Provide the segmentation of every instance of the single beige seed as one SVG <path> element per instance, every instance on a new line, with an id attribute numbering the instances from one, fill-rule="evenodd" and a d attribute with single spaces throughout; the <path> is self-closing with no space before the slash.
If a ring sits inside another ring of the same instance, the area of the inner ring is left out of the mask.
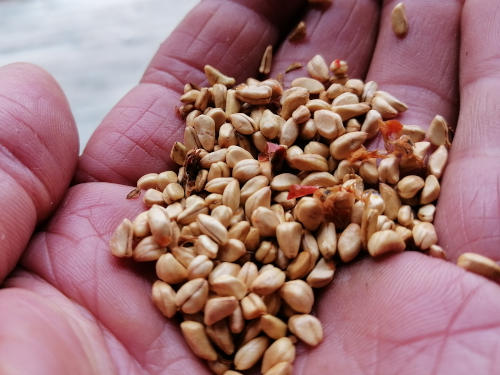
<path id="1" fill-rule="evenodd" d="M 253 211 L 251 219 L 252 225 L 258 229 L 261 236 L 265 237 L 274 236 L 276 233 L 277 226 L 280 224 L 279 218 L 274 211 L 268 208 L 264 207 L 258 207 Z"/>
<path id="2" fill-rule="evenodd" d="M 176 246 L 178 247 L 173 247 L 171 250 L 172 255 L 186 268 L 187 268 L 196 255 L 196 254 L 193 247 L 184 247 Z"/>
<path id="3" fill-rule="evenodd" d="M 380 182 L 379 187 L 380 194 L 385 204 L 385 208 L 383 212 L 391 221 L 397 218 L 399 210 L 401 206 L 401 202 L 399 197 L 397 193 L 393 188 L 386 184 Z"/>
<path id="4" fill-rule="evenodd" d="M 231 86 L 235 84 L 235 79 L 232 77 L 227 76 L 221 73 L 220 71 L 209 65 L 205 65 L 204 67 L 204 71 L 208 81 L 210 85 L 221 84 L 227 86 Z"/>
<path id="5" fill-rule="evenodd" d="M 239 239 L 240 241 L 244 241 L 250 230 L 250 223 L 247 221 L 241 221 L 241 220 L 236 223 L 229 229 L 228 236 L 231 239 Z"/>
<path id="6" fill-rule="evenodd" d="M 325 187 L 330 187 L 338 184 L 338 180 L 330 173 L 326 172 L 313 172 L 306 176 L 300 183 L 300 185 L 310 186 Z"/>
<path id="7" fill-rule="evenodd" d="M 257 207 L 261 207 L 270 208 L 271 198 L 271 190 L 269 186 L 266 186 L 258 190 L 248 197 L 245 203 L 245 213 L 248 218 L 251 218 L 253 212 Z M 265 181 L 268 181 L 267 177 Z"/>
<path id="8" fill-rule="evenodd" d="M 433 119 L 427 131 L 427 139 L 435 146 L 439 146 L 443 145 L 448 147 L 450 146 L 449 135 L 448 136 L 449 129 L 448 125 L 445 119 L 441 115 L 436 115 Z"/>
<path id="9" fill-rule="evenodd" d="M 295 218 L 308 230 L 315 231 L 323 221 L 323 216 L 321 215 L 323 208 L 321 201 L 319 199 L 308 197 L 302 197 L 297 204 L 293 212 Z"/>
<path id="10" fill-rule="evenodd" d="M 158 280 L 153 284 L 152 291 L 152 300 L 156 307 L 160 310 L 162 314 L 171 319 L 177 312 L 177 307 L 175 303 L 175 298 L 176 294 L 173 288 L 168 284 L 162 281 Z"/>
<path id="11" fill-rule="evenodd" d="M 246 135 L 250 135 L 254 133 L 257 129 L 256 130 L 256 125 L 253 119 L 249 116 L 243 113 L 236 113 L 231 115 L 230 116 L 231 124 L 234 126 L 235 130 L 242 134 Z"/>
<path id="12" fill-rule="evenodd" d="M 207 154 L 200 160 L 200 164 L 202 168 L 210 168 L 212 164 L 214 164 L 220 162 L 224 162 L 226 159 L 227 152 L 227 148 L 221 148 L 219 149 L 214 151 Z"/>
<path id="13" fill-rule="evenodd" d="M 420 204 L 426 204 L 430 203 L 434 201 L 439 197 L 440 191 L 440 185 L 438 180 L 436 176 L 432 175 L 428 175 L 426 178 L 424 187 L 423 187 L 420 199 Z"/>
<path id="14" fill-rule="evenodd" d="M 204 188 L 207 191 L 211 193 L 223 194 L 225 188 L 232 182 L 236 180 L 232 177 L 218 177 L 220 178 L 215 178 L 207 182 Z"/>
<path id="15" fill-rule="evenodd" d="M 263 105 L 268 104 L 271 100 L 273 92 L 272 88 L 266 85 L 252 85 L 248 86 L 244 85 L 236 88 L 236 97 L 241 101 L 253 105 Z"/>
<path id="16" fill-rule="evenodd" d="M 324 222 L 320 227 L 317 234 L 317 239 L 319 250 L 322 255 L 325 259 L 330 259 L 335 255 L 337 247 L 337 238 L 335 226 L 333 222 Z"/>
<path id="17" fill-rule="evenodd" d="M 284 254 L 287 258 L 292 259 L 296 257 L 298 253 L 300 246 L 302 235 L 302 227 L 300 223 L 294 221 L 290 222 L 279 223 L 276 228 L 276 237 L 279 245 Z"/>
<path id="18" fill-rule="evenodd" d="M 176 202 L 169 205 L 165 208 L 167 215 L 171 220 L 176 221 L 177 218 L 179 214 L 183 211 L 183 207 L 181 203 L 180 202 Z"/>
<path id="19" fill-rule="evenodd" d="M 339 255 L 343 262 L 349 262 L 353 260 L 359 253 L 361 248 L 361 229 L 359 225 L 355 223 L 350 223 L 344 230 L 339 237 L 337 246 L 338 248 Z"/>
<path id="20" fill-rule="evenodd" d="M 227 148 L 233 145 L 237 145 L 237 139 L 235 130 L 232 124 L 228 123 L 224 123 L 220 128 L 219 131 L 218 140 L 218 144 L 222 147 Z"/>
<path id="21" fill-rule="evenodd" d="M 142 190 L 146 190 L 152 188 L 156 189 L 158 184 L 158 174 L 156 173 L 149 173 L 145 175 L 144 175 L 138 179 L 137 184 L 137 188 L 141 189 Z"/>
<path id="22" fill-rule="evenodd" d="M 159 191 L 151 188 L 147 190 L 146 191 L 143 197 L 143 201 L 146 206 L 146 207 L 150 207 L 156 204 L 156 205 L 160 205 L 164 204 L 164 200 L 163 197 L 162 192 Z"/>
<path id="23" fill-rule="evenodd" d="M 219 276 L 226 275 L 237 276 L 240 271 L 241 267 L 239 264 L 228 262 L 222 262 L 217 265 L 210 274 L 208 278 L 209 284 L 213 284 L 214 280 L 218 278 Z"/>
<path id="24" fill-rule="evenodd" d="M 261 170 L 260 165 L 258 160 L 252 159 L 245 159 L 238 162 L 234 167 L 232 171 L 232 176 L 238 180 L 238 181 L 243 182 L 247 181 L 256 176 L 260 174 Z"/>
<path id="25" fill-rule="evenodd" d="M 177 164 L 182 166 L 184 163 L 187 151 L 188 151 L 185 145 L 179 142 L 175 142 L 171 150 L 170 156 L 171 160 L 175 162 Z"/>
<path id="26" fill-rule="evenodd" d="M 229 318 L 229 325 L 230 331 L 234 334 L 238 334 L 242 332 L 245 327 L 245 320 L 244 320 L 240 306 L 238 306 L 234 311 L 232 315 Z"/>
<path id="27" fill-rule="evenodd" d="M 470 272 L 475 273 L 490 279 L 497 282 L 500 282 L 500 266 L 493 260 L 485 256 L 475 253 L 467 252 L 460 255 L 457 260 L 457 265 L 461 267 Z"/>
<path id="28" fill-rule="evenodd" d="M 215 278 L 211 283 L 210 287 L 212 291 L 221 296 L 233 296 L 240 300 L 244 297 L 247 291 L 247 287 L 240 279 L 235 276 L 224 274 Z"/>
<path id="29" fill-rule="evenodd" d="M 436 207 L 432 204 L 426 204 L 428 205 L 421 206 L 418 211 L 417 214 L 418 219 L 425 222 L 429 222 L 432 223 L 434 219 L 434 216 L 436 211 Z"/>
<path id="30" fill-rule="evenodd" d="M 175 300 L 176 304 L 181 311 L 187 314 L 194 314 L 202 310 L 206 302 L 208 297 L 209 289 L 208 282 L 204 279 L 198 278 L 189 281 L 182 285 L 177 292 Z"/>
<path id="31" fill-rule="evenodd" d="M 351 104 L 355 104 L 359 103 L 359 99 L 357 95 L 351 92 L 346 92 L 338 96 L 333 100 L 332 105 L 335 106 Z"/>
<path id="32" fill-rule="evenodd" d="M 391 13 L 391 18 L 392 28 L 395 35 L 399 37 L 403 37 L 407 34 L 408 30 L 408 21 L 406 15 L 405 6 L 403 2 L 399 2 L 393 9 Z"/>
<path id="33" fill-rule="evenodd" d="M 205 332 L 205 328 L 201 323 L 193 321 L 185 321 L 180 324 L 182 333 L 188 345 L 195 354 L 196 355 L 201 358 L 210 361 L 215 361 L 217 358 L 217 354 L 210 342 Z"/>
<path id="34" fill-rule="evenodd" d="M 367 138 L 367 133 L 361 131 L 359 132 L 355 132 L 347 133 L 341 136 L 334 141 L 330 146 L 330 152 L 333 158 L 340 160 L 347 158 L 352 152 L 356 150 L 364 143 Z"/>
<path id="35" fill-rule="evenodd" d="M 298 178 L 295 174 L 289 173 L 283 173 L 275 176 L 272 180 L 270 185 L 273 190 L 280 191 L 288 191 L 291 185 L 298 184 L 300 184 L 300 178 Z"/>
<path id="36" fill-rule="evenodd" d="M 286 272 L 288 278 L 292 280 L 302 278 L 308 274 L 314 267 L 314 263 L 312 257 L 310 253 L 306 251 L 301 251 L 297 256 L 288 266 Z"/>
<path id="37" fill-rule="evenodd" d="M 261 297 L 254 293 L 250 293 L 241 300 L 241 307 L 243 316 L 246 320 L 250 320 L 258 318 L 263 315 L 267 312 L 266 306 Z"/>
<path id="38" fill-rule="evenodd" d="M 299 134 L 299 128 L 298 124 L 294 121 L 293 117 L 291 117 L 282 125 L 279 139 L 279 143 L 288 147 L 292 146 L 296 140 Z"/>
<path id="39" fill-rule="evenodd" d="M 239 112 L 241 104 L 240 103 L 236 96 L 236 90 L 230 89 L 228 91 L 227 89 L 226 100 L 226 108 L 225 106 L 226 117 L 228 117 L 233 114 Z"/>
<path id="40" fill-rule="evenodd" d="M 295 79 L 291 82 L 291 86 L 294 87 L 302 87 L 308 90 L 310 94 L 314 95 L 318 95 L 325 90 L 325 85 L 324 87 L 323 83 L 316 79 L 307 77 L 300 77 Z"/>
<path id="41" fill-rule="evenodd" d="M 225 188 L 222 197 L 222 203 L 226 206 L 230 208 L 233 212 L 237 210 L 240 204 L 240 187 L 239 182 L 234 178 Z"/>
<path id="42" fill-rule="evenodd" d="M 253 339 L 249 341 L 240 348 L 236 353 L 234 359 L 234 365 L 237 370 L 246 370 L 254 366 L 260 359 L 269 345 L 269 340 L 266 336 L 261 336 Z"/>
<path id="43" fill-rule="evenodd" d="M 428 222 L 421 222 L 414 225 L 412 230 L 413 236 L 414 241 L 416 246 L 423 250 L 429 249 L 430 247 L 438 242 L 437 234 L 435 228 L 433 224 Z"/>
<path id="44" fill-rule="evenodd" d="M 424 129 L 417 125 L 403 125 L 403 129 L 401 131 L 401 135 L 405 135 L 409 137 L 411 141 L 415 143 L 423 141 L 426 135 L 426 133 Z"/>
<path id="45" fill-rule="evenodd" d="M 205 305 L 204 312 L 204 324 L 209 326 L 231 315 L 238 305 L 238 301 L 233 295 L 228 297 L 216 297 L 208 299 Z"/>
<path id="46" fill-rule="evenodd" d="M 159 259 L 159 257 L 165 253 L 166 249 L 158 244 L 154 239 L 153 236 L 147 236 L 142 239 L 136 246 L 133 251 L 133 257 L 136 262 L 142 262 L 155 261 Z"/>
<path id="47" fill-rule="evenodd" d="M 156 273 L 159 278 L 169 284 L 176 284 L 184 281 L 188 278 L 188 273 L 185 267 L 170 253 L 166 253 L 161 256 L 158 260 L 156 264 Z"/>
<path id="48" fill-rule="evenodd" d="M 413 175 L 409 175 L 400 180 L 396 186 L 396 190 L 401 198 L 408 199 L 412 198 L 424 187 L 425 183 L 423 179 L 419 176 Z"/>
<path id="49" fill-rule="evenodd" d="M 379 123 L 382 119 L 382 118 L 379 112 L 375 110 L 371 109 L 367 113 L 364 121 L 361 127 L 361 131 L 363 131 L 367 133 L 367 139 L 370 139 L 374 137 L 378 134 L 379 128 Z"/>
<path id="50" fill-rule="evenodd" d="M 313 346 L 318 345 L 323 339 L 323 332 L 321 324 L 319 320 L 315 317 L 311 315 L 307 314 L 301 315 L 294 315 L 289 318 L 288 324 L 290 331 L 302 341 L 308 345 Z"/>
<path id="51" fill-rule="evenodd" d="M 318 80 L 322 82 L 328 81 L 329 77 L 329 71 L 327 63 L 321 55 L 316 55 L 307 63 L 306 67 L 308 72 L 311 77 Z"/>
<path id="52" fill-rule="evenodd" d="M 401 237 L 398 233 L 392 230 L 383 230 L 374 233 L 369 239 L 367 247 L 370 255 L 374 257 L 379 256 L 385 254 L 389 252 L 403 252 L 406 246 L 405 243 Z"/>
<path id="53" fill-rule="evenodd" d="M 219 205 L 212 210 L 211 215 L 213 217 L 219 221 L 226 227 L 228 227 L 232 218 L 233 214 L 233 210 L 229 207 L 225 205 Z"/>
<path id="54" fill-rule="evenodd" d="M 251 285 L 255 279 L 258 275 L 258 269 L 255 263 L 251 262 L 246 262 L 241 268 L 237 276 L 247 287 L 249 289 Z"/>
<path id="55" fill-rule="evenodd" d="M 206 334 L 214 344 L 222 350 L 225 354 L 230 355 L 234 353 L 235 347 L 232 335 L 228 326 L 227 321 L 221 320 L 207 327 L 206 328 Z M 228 366 L 224 371 L 230 367 Z M 235 306 L 238 306 L 237 302 Z M 226 296 L 222 298 L 227 298 Z"/>
<path id="56" fill-rule="evenodd" d="M 404 205 L 399 208 L 397 219 L 399 223 L 400 224 L 406 227 L 408 227 L 412 224 L 414 217 L 413 212 L 411 206 L 407 205 Z"/>
<path id="57" fill-rule="evenodd" d="M 293 157 L 289 162 L 289 166 L 295 169 L 303 171 L 312 171 L 327 172 L 329 169 L 328 163 L 325 157 L 315 154 L 302 154 Z"/>
<path id="58" fill-rule="evenodd" d="M 430 156 L 428 162 L 428 169 L 429 173 L 435 176 L 439 179 L 444 171 L 447 162 L 448 156 L 448 152 L 446 146 L 440 145 Z"/>
<path id="59" fill-rule="evenodd" d="M 273 344 L 271 344 L 268 348 L 264 354 L 262 362 L 261 371 L 263 373 L 267 373 L 272 367 L 281 362 L 285 362 L 292 363 L 295 359 L 295 348 L 294 344 L 290 338 L 286 337 L 278 338 Z"/>
<path id="60" fill-rule="evenodd" d="M 217 256 L 219 248 L 217 243 L 208 236 L 206 235 L 199 235 L 194 244 L 194 249 L 198 255 L 204 255 L 211 259 L 215 259 Z"/>
<path id="61" fill-rule="evenodd" d="M 273 242 L 267 241 L 262 241 L 259 246 L 256 252 L 255 253 L 255 259 L 260 262 L 264 264 L 268 264 L 273 262 L 275 261 L 277 256 L 278 250 L 276 246 Z"/>
<path id="62" fill-rule="evenodd" d="M 226 262 L 235 262 L 246 254 L 246 249 L 244 244 L 241 240 L 235 239 L 230 238 L 225 245 L 221 246 L 218 253 L 218 260 Z"/>
<path id="63" fill-rule="evenodd" d="M 171 183 L 166 186 L 166 187 L 163 192 L 163 196 L 164 200 L 167 204 L 171 204 L 183 198 L 184 198 L 184 189 L 180 184 L 176 183 Z"/>
<path id="64" fill-rule="evenodd" d="M 314 295 L 312 289 L 305 281 L 301 280 L 292 280 L 287 282 L 280 288 L 280 294 L 284 301 L 295 311 L 301 313 L 310 313 L 312 309 L 314 302 Z"/>
<path id="65" fill-rule="evenodd" d="M 379 179 L 378 170 L 376 162 L 376 159 L 369 159 L 362 162 L 360 167 L 359 170 L 359 174 L 364 181 L 369 184 L 375 184 L 377 183 Z"/>
<path id="66" fill-rule="evenodd" d="M 333 279 L 335 271 L 335 265 L 333 260 L 326 261 L 324 258 L 321 258 L 313 269 L 308 276 L 306 280 L 309 285 L 313 288 L 320 288 L 324 287 L 330 283 Z"/>
<path id="67" fill-rule="evenodd" d="M 132 222 L 128 219 L 125 218 L 118 226 L 111 237 L 109 243 L 110 248 L 113 255 L 120 258 L 132 256 L 132 245 L 133 231 L 134 233 Z"/>
<path id="68" fill-rule="evenodd" d="M 223 245 L 227 243 L 228 237 L 228 232 L 224 225 L 214 218 L 208 215 L 204 214 L 199 214 L 197 218 L 198 223 L 202 232 L 208 236 L 218 244 Z"/>
<path id="69" fill-rule="evenodd" d="M 260 295 L 267 295 L 272 293 L 279 289 L 283 285 L 285 281 L 286 276 L 284 272 L 278 268 L 273 266 L 271 266 L 260 273 L 257 277 L 253 282 L 251 286 L 251 290 L 256 293 Z"/>
<path id="70" fill-rule="evenodd" d="M 330 141 L 334 140 L 345 132 L 340 115 L 329 110 L 319 110 L 314 112 L 314 122 L 316 126 L 317 132 L 323 137 Z"/>
<path id="71" fill-rule="evenodd" d="M 334 106 L 331 107 L 331 110 L 340 115 L 343 121 L 349 120 L 349 119 L 360 116 L 366 113 L 371 109 L 370 105 L 363 103 L 359 103 L 355 104 L 349 104 Z"/>
<path id="72" fill-rule="evenodd" d="M 196 278 L 204 278 L 208 277 L 214 266 L 213 262 L 209 260 L 206 255 L 199 255 L 194 257 L 187 268 L 188 275 L 188 279 L 192 280 Z"/>
<path id="73" fill-rule="evenodd" d="M 133 235 L 137 237 L 144 237 L 150 234 L 150 231 L 148 217 L 148 211 L 143 211 L 135 217 L 132 223 L 133 227 Z M 169 217 L 171 217 L 169 212 Z M 129 219 L 125 219 L 123 220 L 127 220 Z"/>
<path id="74" fill-rule="evenodd" d="M 288 120 L 291 116 L 294 110 L 298 108 L 301 105 L 305 105 L 309 99 L 309 93 L 306 88 L 298 87 L 293 87 L 283 92 L 280 102 L 281 106 L 282 106 L 280 114 L 283 119 Z"/>
<path id="75" fill-rule="evenodd" d="M 359 97 L 363 94 L 364 88 L 364 82 L 360 79 L 349 79 L 345 84 L 345 88 Z"/>
<path id="76" fill-rule="evenodd" d="M 379 90 L 375 93 L 375 96 L 377 96 L 386 100 L 388 104 L 394 108 L 399 112 L 403 112 L 407 110 L 408 109 L 407 105 L 400 100 L 395 97 L 391 94 L 385 91 Z"/>
<path id="77" fill-rule="evenodd" d="M 277 317 L 270 314 L 263 314 L 260 319 L 260 326 L 263 332 L 268 336 L 273 339 L 279 339 L 285 336 L 287 331 L 287 324 Z"/>
<path id="78" fill-rule="evenodd" d="M 397 184 L 399 180 L 400 175 L 399 170 L 399 162 L 397 158 L 393 157 L 387 157 L 389 158 L 382 159 L 379 164 L 378 170 L 379 174 L 379 181 L 390 184 Z"/>
<path id="79" fill-rule="evenodd" d="M 215 124 L 214 120 L 210 117 L 205 115 L 200 115 L 194 119 L 194 128 L 201 145 L 204 149 L 208 151 L 212 151 L 214 147 L 215 141 Z"/>
<path id="80" fill-rule="evenodd" d="M 371 106 L 373 110 L 377 111 L 381 115 L 384 120 L 390 119 L 396 117 L 399 113 L 397 109 L 390 105 L 387 100 L 382 97 L 378 95 L 375 95 L 372 100 L 371 102 Z"/>

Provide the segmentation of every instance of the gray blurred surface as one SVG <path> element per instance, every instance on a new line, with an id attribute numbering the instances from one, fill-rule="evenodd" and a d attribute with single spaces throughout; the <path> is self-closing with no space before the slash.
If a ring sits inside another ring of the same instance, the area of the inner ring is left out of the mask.
<path id="1" fill-rule="evenodd" d="M 79 129 L 80 137 L 80 152 L 97 126 L 108 111 L 140 78 L 149 61 L 161 43 L 194 5 L 199 1 L 197 0 L 17 0 L 0 0 L 0 66 L 17 61 L 31 62 L 41 66 L 50 72 L 58 81 L 67 95 Z"/>

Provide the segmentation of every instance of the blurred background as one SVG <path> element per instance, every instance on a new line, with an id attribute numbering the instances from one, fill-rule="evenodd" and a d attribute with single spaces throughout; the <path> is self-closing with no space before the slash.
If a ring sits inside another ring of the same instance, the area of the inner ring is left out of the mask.
<path id="1" fill-rule="evenodd" d="M 160 44 L 199 0 L 0 0 L 0 66 L 17 61 L 22 61 L 34 63 L 49 71 L 57 80 L 67 95 L 79 129 L 81 152 L 93 131 L 113 105 L 131 88 L 138 82 L 148 63 Z"/>

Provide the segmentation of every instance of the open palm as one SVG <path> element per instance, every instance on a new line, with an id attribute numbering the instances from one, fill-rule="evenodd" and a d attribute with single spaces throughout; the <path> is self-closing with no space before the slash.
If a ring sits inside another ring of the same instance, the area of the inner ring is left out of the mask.
<path id="1" fill-rule="evenodd" d="M 282 72 L 293 61 L 305 62 L 319 52 L 328 62 L 337 57 L 349 61 L 351 76 L 373 80 L 411 106 L 402 118 L 403 123 L 427 125 L 436 113 L 444 115 L 457 129 L 443 185 L 436 222 L 441 244 L 453 261 L 461 252 L 474 251 L 500 260 L 500 154 L 498 150 L 500 108 L 496 88 L 500 81 L 499 39 L 500 2 L 493 0 L 406 0 L 411 29 L 405 39 L 397 39 L 390 29 L 390 13 L 395 1 L 335 0 L 329 8 L 305 7 L 304 2 L 206 0 L 196 7 L 163 44 L 140 82 L 106 117 L 78 161 L 78 142 L 72 115 L 62 92 L 48 74 L 30 65 L 16 64 L 0 68 L 0 207 L 0 280 L 5 279 L 0 294 L 0 374 L 203 374 L 209 371 L 187 348 L 174 322 L 167 321 L 149 301 L 153 267 L 112 258 L 107 243 L 111 233 L 123 217 L 133 217 L 142 210 L 141 202 L 123 198 L 140 175 L 170 168 L 168 157 L 171 144 L 182 136 L 182 124 L 173 111 L 185 82 L 204 83 L 203 64 L 210 64 L 240 80 L 255 74 L 259 59 L 267 44 L 277 45 L 300 18 L 304 18 L 309 31 L 306 40 L 296 45 L 284 40 L 274 56 L 273 73 Z M 412 251 L 378 260 L 363 259 L 340 269 L 331 286 L 319 297 L 316 311 L 325 327 L 325 342 L 313 350 L 301 348 L 295 366 L 295 374 L 438 374 L 496 374 L 500 365 L 500 286 L 460 269 L 454 265 Z"/>

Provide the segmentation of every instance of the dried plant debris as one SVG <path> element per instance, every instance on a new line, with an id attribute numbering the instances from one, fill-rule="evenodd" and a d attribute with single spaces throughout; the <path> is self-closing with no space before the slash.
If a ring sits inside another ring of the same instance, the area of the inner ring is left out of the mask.
<path id="1" fill-rule="evenodd" d="M 445 168 L 450 144 L 448 126 L 441 116 L 435 116 L 427 132 L 418 126 L 403 124 L 394 118 L 408 109 L 406 104 L 389 93 L 378 89 L 378 84 L 348 77 L 348 64 L 339 58 L 329 63 L 317 54 L 306 65 L 310 76 L 295 78 L 288 88 L 275 79 L 258 80 L 250 78 L 236 86 L 232 78 L 207 65 L 206 72 L 210 87 L 187 85 L 181 99 L 186 122 L 184 141 L 174 144 L 171 155 L 180 170 L 147 174 L 139 179 L 132 195 L 145 190 L 142 198 L 147 209 L 132 220 L 124 219 L 110 240 L 112 255 L 156 263 L 157 281 L 153 284 L 152 297 L 154 303 L 168 319 L 176 316 L 182 320 L 181 330 L 190 348 L 217 374 L 237 374 L 260 364 L 262 374 L 291 374 L 297 339 L 312 347 L 320 344 L 323 338 L 322 324 L 312 313 L 316 289 L 326 287 L 334 278 L 336 267 L 355 260 L 363 253 L 376 257 L 409 249 L 421 251 L 435 257 L 446 258 L 433 224 L 440 190 L 440 180 Z M 498 278 L 498 267 L 482 258 L 465 255 L 458 262 L 462 267 L 492 278 Z M 367 150 L 366 143 L 379 136 L 384 140 L 385 150 Z M 270 71 L 271 47 L 263 57 L 262 73 Z"/>
<path id="2" fill-rule="evenodd" d="M 261 59 L 261 63 L 259 67 L 259 73 L 266 75 L 270 74 L 272 63 L 272 59 L 273 49 L 272 45 L 268 45 L 265 50 L 263 55 Z"/>
<path id="3" fill-rule="evenodd" d="M 291 42 L 297 42 L 302 40 L 306 37 L 307 31 L 306 23 L 304 21 L 300 21 L 288 36 L 288 40 Z"/>

